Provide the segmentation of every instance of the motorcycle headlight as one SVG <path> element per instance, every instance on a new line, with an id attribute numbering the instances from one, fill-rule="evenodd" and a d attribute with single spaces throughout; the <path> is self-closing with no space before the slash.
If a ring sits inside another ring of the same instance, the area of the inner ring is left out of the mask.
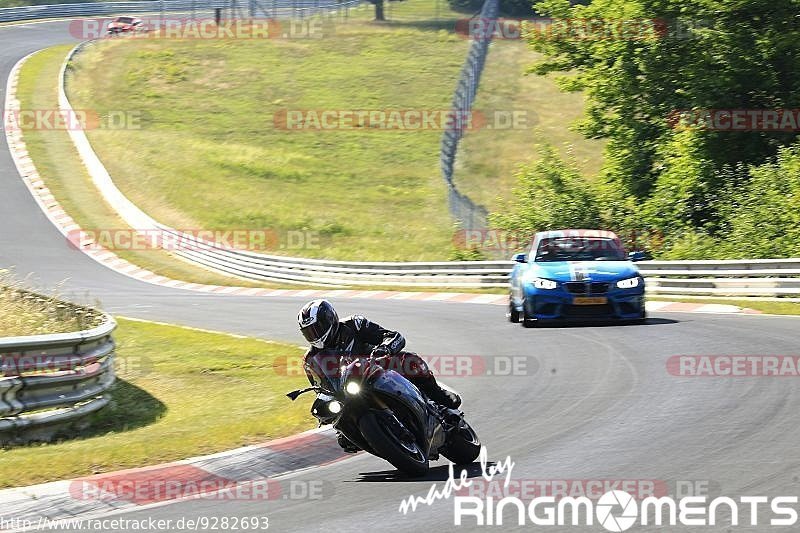
<path id="1" fill-rule="evenodd" d="M 547 279 L 539 278 L 533 278 L 532 282 L 534 287 L 538 289 L 551 290 L 556 289 L 558 285 L 555 281 Z"/>
<path id="2" fill-rule="evenodd" d="M 354 381 L 351 381 L 346 384 L 345 390 L 347 394 L 354 395 L 358 395 L 360 392 L 361 387 L 358 383 Z"/>
<path id="3" fill-rule="evenodd" d="M 638 287 L 640 283 L 640 277 L 633 277 L 635 278 L 630 278 L 618 281 L 616 284 L 618 288 L 624 289 L 628 289 Z"/>
<path id="4" fill-rule="evenodd" d="M 342 405 L 339 401 L 335 400 L 331 400 L 327 405 L 327 407 L 330 413 L 334 414 L 338 414 L 342 409 Z"/>

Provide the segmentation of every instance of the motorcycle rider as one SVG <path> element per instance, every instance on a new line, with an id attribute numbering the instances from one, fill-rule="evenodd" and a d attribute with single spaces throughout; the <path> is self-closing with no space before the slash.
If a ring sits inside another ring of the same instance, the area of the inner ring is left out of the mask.
<path id="1" fill-rule="evenodd" d="M 425 361 L 416 354 L 402 351 L 406 341 L 399 332 L 388 330 L 360 315 L 354 315 L 339 319 L 336 310 L 327 300 L 318 299 L 309 302 L 302 307 L 297 318 L 301 333 L 311 345 L 305 357 L 316 354 L 323 350 L 337 351 L 342 356 L 370 356 L 377 359 L 384 367 L 404 369 L 403 374 L 432 401 L 443 406 L 454 409 L 458 408 L 462 402 L 459 395 L 440 386 Z M 338 442 L 345 451 L 354 453 L 360 449 L 339 433 Z M 314 384 L 313 377 L 309 374 L 309 381 Z"/>

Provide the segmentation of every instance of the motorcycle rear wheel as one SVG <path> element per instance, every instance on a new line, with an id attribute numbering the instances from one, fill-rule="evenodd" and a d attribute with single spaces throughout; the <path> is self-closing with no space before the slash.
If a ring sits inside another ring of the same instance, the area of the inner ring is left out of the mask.
<path id="1" fill-rule="evenodd" d="M 365 439 L 376 453 L 389 462 L 399 470 L 411 476 L 421 476 L 428 472 L 429 464 L 428 458 L 420 448 L 417 443 L 412 441 L 408 442 L 394 432 L 373 410 L 364 414 L 359 421 L 359 429 Z"/>

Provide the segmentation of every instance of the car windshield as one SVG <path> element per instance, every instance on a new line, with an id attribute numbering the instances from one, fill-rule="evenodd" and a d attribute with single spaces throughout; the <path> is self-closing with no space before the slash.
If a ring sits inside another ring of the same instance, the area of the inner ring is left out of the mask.
<path id="1" fill-rule="evenodd" d="M 565 237 L 559 238 L 541 239 L 535 255 L 535 262 L 578 261 L 617 261 L 626 260 L 625 253 L 616 240 L 609 238 L 587 237 Z"/>
<path id="2" fill-rule="evenodd" d="M 133 21 L 133 19 L 129 17 L 119 17 L 117 20 L 117 22 L 128 24 L 132 23 Z"/>

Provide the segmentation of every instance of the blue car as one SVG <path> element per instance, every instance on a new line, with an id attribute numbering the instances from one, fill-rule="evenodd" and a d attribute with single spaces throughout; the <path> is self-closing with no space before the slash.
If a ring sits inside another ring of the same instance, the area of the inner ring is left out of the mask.
<path id="1" fill-rule="evenodd" d="M 613 232 L 592 230 L 561 230 L 541 232 L 535 235 L 529 253 L 514 255 L 515 265 L 510 276 L 510 298 L 507 316 L 510 322 L 518 323 L 520 319 L 527 328 L 539 322 L 578 319 L 606 319 L 642 322 L 646 319 L 645 302 L 645 282 L 633 262 L 644 258 L 642 251 L 626 254 L 619 238 Z"/>

